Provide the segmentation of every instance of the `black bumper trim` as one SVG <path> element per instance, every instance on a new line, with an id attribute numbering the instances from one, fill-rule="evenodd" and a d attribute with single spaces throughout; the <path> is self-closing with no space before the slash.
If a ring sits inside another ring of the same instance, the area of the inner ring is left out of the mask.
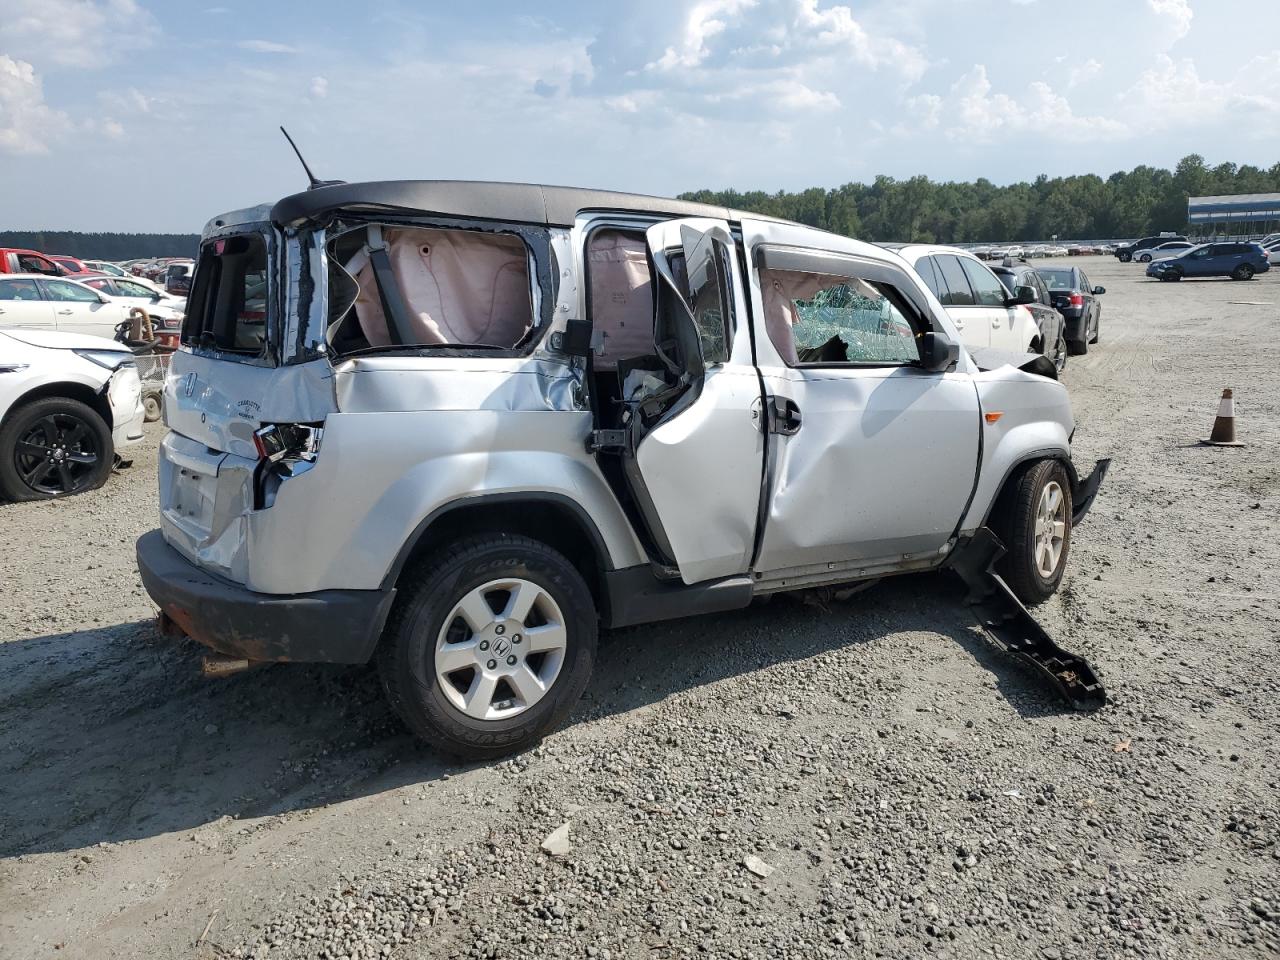
<path id="1" fill-rule="evenodd" d="M 1072 492 L 1073 513 L 1072 520 L 1073 527 L 1079 524 L 1088 512 L 1106 475 L 1111 462 L 1110 458 L 1097 461 L 1093 470 L 1089 476 L 1077 482 Z"/>
<path id="2" fill-rule="evenodd" d="M 138 569 L 145 589 L 164 614 L 197 642 L 227 656 L 257 661 L 283 661 L 363 664 L 371 658 L 395 595 L 394 588 L 375 590 L 333 590 L 287 595 L 257 593 L 196 567 L 166 542 L 160 530 L 152 530 L 137 540 Z"/>

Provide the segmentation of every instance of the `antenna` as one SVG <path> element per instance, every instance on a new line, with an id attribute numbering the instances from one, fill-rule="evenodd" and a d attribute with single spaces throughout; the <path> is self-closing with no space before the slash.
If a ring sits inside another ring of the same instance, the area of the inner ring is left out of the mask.
<path id="1" fill-rule="evenodd" d="M 295 153 L 305 172 L 309 180 L 309 185 L 308 189 L 315 189 L 319 187 L 343 183 L 345 181 L 322 181 L 315 177 L 296 144 L 285 128 L 281 124 L 280 129 Z"/>

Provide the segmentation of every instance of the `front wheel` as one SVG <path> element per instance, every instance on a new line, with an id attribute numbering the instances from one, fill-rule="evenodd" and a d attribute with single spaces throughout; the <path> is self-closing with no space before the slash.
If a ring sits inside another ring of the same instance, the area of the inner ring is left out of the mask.
<path id="1" fill-rule="evenodd" d="M 111 431 L 101 416 L 83 402 L 63 397 L 48 397 L 31 402 L 12 411 L 0 432 L 0 493 L 11 500 L 24 501 L 54 498 L 79 493 L 102 486 L 109 476 L 114 455 Z"/>
<path id="2" fill-rule="evenodd" d="M 1161 275 L 1160 280 L 1168 282 L 1175 282 L 1183 279 L 1183 275 L 1181 270 L 1177 268 L 1173 268 L 1165 271 Z"/>
<path id="3" fill-rule="evenodd" d="M 379 649 L 378 665 L 383 688 L 393 708 L 415 734 L 449 754 L 477 758 L 500 756 L 534 744 L 563 721 L 583 692 L 592 672 L 597 640 L 597 617 L 592 595 L 580 573 L 565 557 L 543 544 L 521 536 L 490 534 L 463 539 L 406 575 L 410 585 L 402 588 Z"/>
<path id="4" fill-rule="evenodd" d="M 1254 275 L 1254 268 L 1248 264 L 1241 264 L 1232 272 L 1231 276 L 1233 280 L 1246 281 L 1252 279 Z"/>
<path id="5" fill-rule="evenodd" d="M 1057 589 L 1062 579 L 1070 548 L 1072 503 L 1070 481 L 1064 466 L 1058 460 L 1041 460 L 1026 469 L 1005 491 L 998 506 L 996 528 L 1008 551 L 1000 562 L 1000 570 L 1015 593 L 1025 604 L 1034 605 L 1048 599 Z"/>
<path id="6" fill-rule="evenodd" d="M 1064 370 L 1067 363 L 1069 352 L 1067 342 L 1065 338 L 1065 333 L 1060 333 L 1056 344 L 1052 358 L 1056 369 L 1060 372 Z"/>

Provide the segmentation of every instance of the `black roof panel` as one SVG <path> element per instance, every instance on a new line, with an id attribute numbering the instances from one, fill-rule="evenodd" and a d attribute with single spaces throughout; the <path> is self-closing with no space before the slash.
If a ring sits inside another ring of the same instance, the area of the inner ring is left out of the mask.
<path id="1" fill-rule="evenodd" d="M 739 219 L 742 214 L 723 207 L 626 193 L 567 187 L 497 182 L 426 180 L 422 181 L 383 181 L 323 186 L 283 198 L 272 207 L 271 218 L 276 224 L 289 225 L 309 219 L 320 219 L 340 209 L 376 209 L 555 226 L 571 226 L 580 211 L 603 209 L 664 216 Z M 750 214 L 758 219 L 771 220 L 776 218 Z"/>

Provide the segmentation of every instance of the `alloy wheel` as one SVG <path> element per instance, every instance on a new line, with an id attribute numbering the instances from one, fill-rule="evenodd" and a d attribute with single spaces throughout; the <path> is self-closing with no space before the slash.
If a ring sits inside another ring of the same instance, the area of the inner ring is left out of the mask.
<path id="1" fill-rule="evenodd" d="M 564 662 L 568 641 L 567 624 L 558 604 L 546 589 L 526 579 L 493 580 L 473 589 L 458 602 L 444 622 L 437 639 L 434 665 L 438 684 L 450 703 L 463 714 L 478 720 L 503 720 L 517 716 L 541 700 L 553 686 Z"/>
<path id="2" fill-rule="evenodd" d="M 1061 558 L 1067 530 L 1066 501 L 1062 488 L 1057 481 L 1051 481 L 1043 488 L 1037 507 L 1035 522 L 1034 559 L 1038 572 L 1046 579 L 1053 577 Z"/>
<path id="3" fill-rule="evenodd" d="M 27 486 L 42 494 L 56 496 L 74 493 L 86 488 L 91 482 L 101 455 L 93 430 L 79 417 L 66 413 L 53 413 L 36 420 L 19 437 L 13 451 L 14 462 L 18 475 Z"/>

